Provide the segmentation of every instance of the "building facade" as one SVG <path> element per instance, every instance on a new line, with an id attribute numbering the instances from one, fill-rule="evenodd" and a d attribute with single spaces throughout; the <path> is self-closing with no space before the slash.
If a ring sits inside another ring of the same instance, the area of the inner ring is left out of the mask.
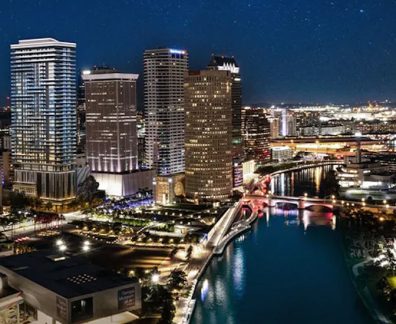
<path id="1" fill-rule="evenodd" d="M 15 169 L 14 180 L 14 190 L 24 192 L 30 196 L 37 197 L 59 204 L 67 203 L 75 197 L 76 187 L 75 157 L 76 153 L 76 85 L 75 54 L 76 44 L 72 43 L 61 42 L 51 38 L 22 40 L 17 44 L 11 45 L 11 66 L 12 150 L 13 161 Z"/>
<path id="2" fill-rule="evenodd" d="M 270 122 L 270 135 L 271 139 L 275 139 L 279 137 L 280 135 L 280 119 L 275 117 L 271 117 Z"/>
<path id="3" fill-rule="evenodd" d="M 184 123 L 184 76 L 188 69 L 188 51 L 164 48 L 159 49 L 146 50 L 144 54 L 144 81 L 146 138 L 145 145 L 146 157 L 145 161 L 148 168 L 154 168 L 159 176 L 168 176 L 184 172 Z"/>
<path id="4" fill-rule="evenodd" d="M 209 69 L 213 69 L 227 71 L 231 72 L 232 80 L 231 92 L 232 102 L 232 132 L 233 154 L 234 159 L 240 157 L 243 153 L 243 139 L 241 131 L 242 127 L 242 121 L 241 117 L 242 109 L 242 88 L 240 72 L 240 68 L 236 61 L 234 57 L 230 57 L 217 55 L 212 55 L 211 61 L 208 66 Z"/>
<path id="5" fill-rule="evenodd" d="M 99 184 L 99 189 L 104 190 L 111 196 L 128 196 L 134 194 L 140 189 L 152 187 L 153 172 L 139 172 L 138 159 L 137 119 L 136 102 L 136 82 L 138 78 L 137 74 L 120 73 L 113 69 L 101 68 L 90 71 L 85 71 L 82 76 L 84 81 L 86 104 L 86 150 L 87 160 L 93 175 Z"/>
<path id="6" fill-rule="evenodd" d="M 270 158 L 269 142 L 270 136 L 270 124 L 266 116 L 264 109 L 260 108 L 247 107 L 243 107 L 242 112 L 242 134 L 244 143 L 245 153 L 248 159 L 254 159 L 257 161 L 262 161 Z"/>
<path id="7" fill-rule="evenodd" d="M 92 172 L 117 173 L 124 173 L 133 171 L 138 169 L 138 163 L 136 117 L 136 81 L 139 75 L 133 74 L 119 73 L 115 70 L 103 69 L 98 69 L 83 74 L 83 78 L 85 85 L 86 109 L 86 146 L 87 160 Z"/>
<path id="8" fill-rule="evenodd" d="M 187 197 L 196 200 L 219 200 L 227 198 L 230 194 L 233 187 L 232 124 L 232 88 L 233 77 L 229 71 L 211 70 L 203 70 L 196 72 L 190 71 L 185 82 L 186 94 L 185 104 L 186 114 L 186 157 L 185 184 Z"/>

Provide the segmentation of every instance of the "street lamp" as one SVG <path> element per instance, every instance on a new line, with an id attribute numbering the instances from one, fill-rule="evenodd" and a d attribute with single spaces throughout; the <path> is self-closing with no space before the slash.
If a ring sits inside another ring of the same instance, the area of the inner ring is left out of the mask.
<path id="1" fill-rule="evenodd" d="M 159 274 L 157 273 L 153 273 L 151 279 L 152 283 L 157 284 L 159 281 Z"/>

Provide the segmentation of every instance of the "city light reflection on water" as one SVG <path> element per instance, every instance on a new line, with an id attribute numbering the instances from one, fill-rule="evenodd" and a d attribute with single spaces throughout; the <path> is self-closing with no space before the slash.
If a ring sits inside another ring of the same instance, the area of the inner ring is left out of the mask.
<path id="1" fill-rule="evenodd" d="M 306 324 L 349 323 L 372 323 L 370 318 L 359 298 L 350 279 L 343 257 L 342 242 L 340 232 L 335 228 L 336 222 L 335 216 L 328 212 L 319 213 L 310 211 L 284 210 L 278 209 L 273 211 L 272 215 L 267 215 L 266 209 L 262 218 L 255 223 L 251 231 L 244 233 L 243 238 L 237 239 L 226 248 L 224 255 L 213 259 L 198 286 L 196 307 L 191 323 L 195 324 L 218 323 L 302 323 Z M 319 172 L 305 172 L 305 177 L 295 173 L 295 186 L 302 184 L 303 189 L 289 188 L 290 176 L 285 177 L 285 189 L 295 192 L 311 189 L 310 194 L 318 189 L 315 177 Z M 202 298 L 202 291 L 206 292 L 206 298 Z M 322 172 L 321 180 L 327 172 Z"/>

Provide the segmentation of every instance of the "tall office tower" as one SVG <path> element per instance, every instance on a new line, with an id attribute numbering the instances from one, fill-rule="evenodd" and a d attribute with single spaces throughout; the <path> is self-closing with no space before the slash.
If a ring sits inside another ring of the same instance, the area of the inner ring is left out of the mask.
<path id="1" fill-rule="evenodd" d="M 244 142 L 245 153 L 248 158 L 253 159 L 257 161 L 262 161 L 270 158 L 269 142 L 270 134 L 270 124 L 266 116 L 265 112 L 262 108 L 246 107 L 242 107 L 242 134 Z"/>
<path id="2" fill-rule="evenodd" d="M 270 135 L 271 139 L 275 139 L 279 137 L 280 133 L 280 119 L 276 117 L 271 117 L 270 122 Z"/>
<path id="3" fill-rule="evenodd" d="M 51 38 L 20 40 L 18 44 L 11 45 L 11 96 L 12 118 L 12 153 L 15 170 L 14 181 L 14 190 L 24 192 L 28 195 L 41 198 L 59 205 L 70 201 L 75 197 L 76 187 L 75 157 L 76 151 L 76 85 L 75 52 L 76 44 L 72 43 L 61 42 Z"/>
<path id="4" fill-rule="evenodd" d="M 184 172 L 184 76 L 188 69 L 188 53 L 182 50 L 163 48 L 159 49 L 146 50 L 144 54 L 144 79 L 146 135 L 146 163 L 149 168 L 155 168 L 158 176 L 169 176 Z"/>
<path id="5" fill-rule="evenodd" d="M 208 66 L 209 69 L 223 70 L 230 71 L 233 79 L 231 88 L 232 104 L 232 132 L 233 154 L 233 158 L 243 155 L 243 144 L 241 130 L 241 121 L 242 99 L 242 87 L 241 82 L 240 69 L 234 57 L 229 57 L 216 55 L 212 55 L 211 61 Z"/>
<path id="6" fill-rule="evenodd" d="M 229 71 L 209 70 L 204 70 L 195 72 L 191 71 L 186 78 L 186 92 L 185 96 L 186 122 L 186 168 L 185 172 L 186 192 L 187 197 L 201 200 L 220 200 L 226 198 L 230 195 L 233 186 L 232 179 L 232 89 L 233 77 Z"/>
<path id="7" fill-rule="evenodd" d="M 232 79 L 231 93 L 232 99 L 232 140 L 233 148 L 232 152 L 233 156 L 233 186 L 236 187 L 241 186 L 243 181 L 242 167 L 242 163 L 244 156 L 243 140 L 241 130 L 241 120 L 242 98 L 242 87 L 241 82 L 240 69 L 234 57 L 230 57 L 213 54 L 207 68 L 210 69 L 228 71 L 231 73 Z"/>
<path id="8" fill-rule="evenodd" d="M 85 83 L 86 111 L 86 146 L 87 160 L 93 175 L 99 183 L 99 188 L 106 191 L 109 196 L 128 196 L 138 191 L 141 180 L 136 179 L 142 174 L 133 172 L 138 169 L 138 149 L 136 119 L 136 86 L 137 74 L 120 73 L 113 69 L 105 68 L 98 68 L 91 71 L 85 71 L 82 76 Z M 152 182 L 151 177 L 147 182 Z"/>

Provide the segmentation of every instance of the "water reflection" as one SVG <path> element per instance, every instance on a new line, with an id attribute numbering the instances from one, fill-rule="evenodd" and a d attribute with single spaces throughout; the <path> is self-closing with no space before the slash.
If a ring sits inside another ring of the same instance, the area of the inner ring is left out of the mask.
<path id="1" fill-rule="evenodd" d="M 353 286 L 344 262 L 341 236 L 336 227 L 336 218 L 331 212 L 324 210 L 308 210 L 264 208 L 262 216 L 255 224 L 252 230 L 230 244 L 222 257 L 213 259 L 199 285 L 196 308 L 192 320 L 193 324 L 220 323 L 302 323 L 306 324 L 349 323 L 372 323 Z M 277 194 L 301 196 L 306 192 L 311 196 L 319 195 L 321 181 L 332 167 L 324 167 L 321 172 L 314 169 L 291 173 L 273 178 L 272 191 Z"/>
<path id="2" fill-rule="evenodd" d="M 274 194 L 278 195 L 293 196 L 301 196 L 307 193 L 311 196 L 320 196 L 320 185 L 322 181 L 330 170 L 334 170 L 336 166 L 326 166 L 322 167 L 312 168 L 302 170 L 284 173 L 277 175 L 272 178 L 271 185 L 271 190 Z"/>
<path id="3" fill-rule="evenodd" d="M 243 294 L 244 290 L 245 280 L 245 270 L 244 257 L 244 253 L 242 248 L 238 247 L 235 252 L 235 254 L 233 258 L 232 267 L 232 272 L 234 287 L 238 297 L 241 298 Z"/>
<path id="4" fill-rule="evenodd" d="M 197 305 L 192 320 L 193 324 L 204 323 L 292 323 L 308 323 L 370 323 L 371 321 L 360 301 L 352 284 L 344 263 L 339 234 L 336 229 L 335 216 L 329 213 L 320 214 L 309 211 L 302 212 L 275 210 L 271 215 L 266 215 L 255 224 L 253 231 L 245 234 L 244 238 L 236 240 L 228 246 L 223 257 L 213 259 L 198 287 Z M 337 312 L 332 312 L 328 309 L 337 309 Z"/>

